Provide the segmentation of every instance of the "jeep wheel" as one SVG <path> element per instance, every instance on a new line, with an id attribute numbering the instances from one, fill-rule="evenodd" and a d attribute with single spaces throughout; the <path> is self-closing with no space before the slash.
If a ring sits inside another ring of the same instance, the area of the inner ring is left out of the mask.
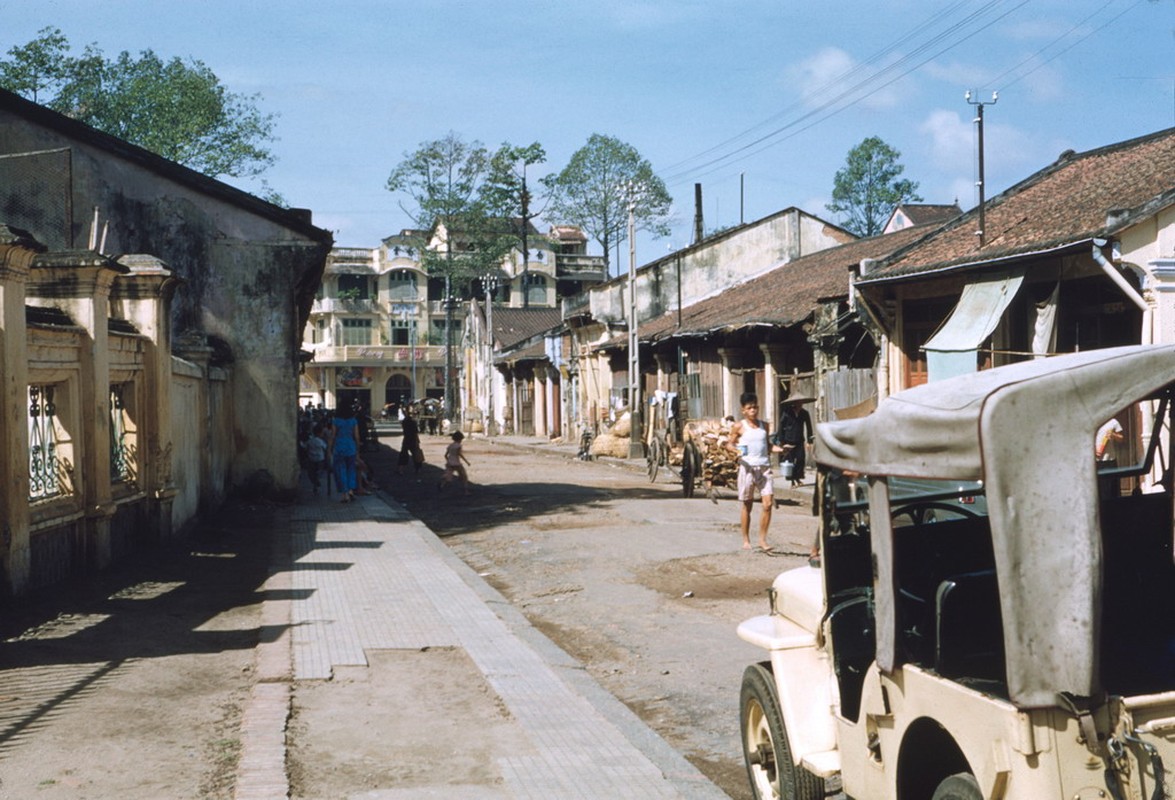
<path id="1" fill-rule="evenodd" d="M 983 800 L 983 796 L 975 777 L 969 773 L 957 773 L 946 778 L 939 784 L 932 796 L 932 800 Z"/>
<path id="2" fill-rule="evenodd" d="M 773 676 L 765 666 L 757 664 L 745 669 L 740 696 L 740 720 L 745 761 L 750 784 L 756 800 L 820 800 L 824 795 L 824 781 L 794 764 L 781 715 Z"/>

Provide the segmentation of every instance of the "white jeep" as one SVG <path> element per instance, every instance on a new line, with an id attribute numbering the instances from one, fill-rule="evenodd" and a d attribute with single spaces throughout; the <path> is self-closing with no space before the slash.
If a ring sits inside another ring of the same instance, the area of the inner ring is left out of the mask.
<path id="1" fill-rule="evenodd" d="M 738 636 L 766 650 L 770 658 L 747 668 L 742 686 L 740 720 L 748 775 L 756 797 L 816 800 L 838 781 L 846 796 L 863 800 L 1156 800 L 1173 797 L 1165 769 L 1175 766 L 1175 564 L 1173 560 L 1172 398 L 1175 394 L 1175 346 L 1137 346 L 1091 351 L 1005 366 L 914 388 L 883 400 L 872 416 L 818 425 L 816 449 L 822 565 L 785 571 L 772 584 L 770 613 L 741 623 Z M 1113 417 L 1126 429 L 1117 461 L 1095 457 L 1094 433 Z"/>

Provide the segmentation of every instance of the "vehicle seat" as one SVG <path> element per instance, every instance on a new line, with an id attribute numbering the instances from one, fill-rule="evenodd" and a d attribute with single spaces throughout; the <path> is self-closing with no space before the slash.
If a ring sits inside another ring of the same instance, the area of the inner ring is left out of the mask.
<path id="1" fill-rule="evenodd" d="M 936 641 L 935 652 L 935 671 L 945 678 L 1005 682 L 1006 678 L 1002 620 L 997 579 L 993 569 L 954 575 L 939 583 L 935 598 Z"/>
<path id="2" fill-rule="evenodd" d="M 831 597 L 828 618 L 831 640 L 834 672 L 839 686 L 841 714 L 844 718 L 855 721 L 859 715 L 864 678 L 868 668 L 875 659 L 876 645 L 873 598 L 869 589 L 845 594 L 845 599 Z"/>

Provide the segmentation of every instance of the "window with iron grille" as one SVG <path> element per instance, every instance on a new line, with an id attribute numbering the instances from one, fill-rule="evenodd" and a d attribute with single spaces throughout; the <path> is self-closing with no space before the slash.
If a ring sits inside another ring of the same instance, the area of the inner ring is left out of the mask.
<path id="1" fill-rule="evenodd" d="M 28 386 L 29 462 L 29 498 L 33 501 L 48 499 L 69 493 L 69 484 L 65 477 L 64 463 L 59 452 L 59 428 L 56 403 L 57 386 L 51 384 Z"/>
<path id="2" fill-rule="evenodd" d="M 138 475 L 137 450 L 137 430 L 134 420 L 135 404 L 134 383 L 128 382 L 110 386 L 110 405 L 111 413 L 110 436 L 111 483 L 121 483 L 136 484 Z"/>

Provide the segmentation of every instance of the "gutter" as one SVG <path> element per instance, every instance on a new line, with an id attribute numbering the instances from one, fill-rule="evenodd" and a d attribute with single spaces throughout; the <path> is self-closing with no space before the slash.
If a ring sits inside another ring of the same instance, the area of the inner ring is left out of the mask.
<path id="1" fill-rule="evenodd" d="M 1115 282 L 1136 306 L 1145 313 L 1150 310 L 1147 303 L 1122 275 L 1118 269 L 1104 256 L 1102 249 L 1107 243 L 1106 239 L 1094 238 L 1091 244 L 1091 254 L 1093 259 L 1102 268 L 1103 272 Z"/>

